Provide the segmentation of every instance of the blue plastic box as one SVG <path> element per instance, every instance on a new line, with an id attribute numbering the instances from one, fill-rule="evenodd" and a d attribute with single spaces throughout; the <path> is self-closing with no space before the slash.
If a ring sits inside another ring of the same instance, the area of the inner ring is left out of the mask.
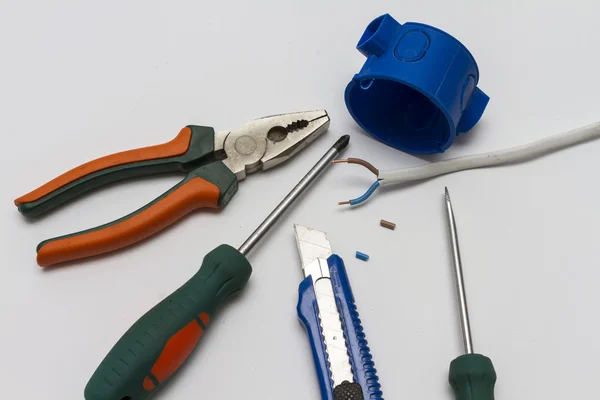
<path id="1" fill-rule="evenodd" d="M 345 92 L 345 101 L 350 114 L 363 129 L 379 140 L 395 148 L 411 153 L 442 153 L 451 146 L 456 136 L 469 131 L 480 119 L 490 98 L 478 88 L 479 72 L 475 59 L 463 44 L 450 35 L 434 27 L 418 23 L 406 23 L 402 25 L 386 14 L 369 23 L 356 48 L 368 58 L 361 70 L 348 85 Z"/>

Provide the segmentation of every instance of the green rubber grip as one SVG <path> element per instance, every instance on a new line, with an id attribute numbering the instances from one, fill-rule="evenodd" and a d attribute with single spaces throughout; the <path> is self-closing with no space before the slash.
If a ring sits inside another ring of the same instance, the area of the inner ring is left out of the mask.
<path id="1" fill-rule="evenodd" d="M 466 354 L 456 358 L 451 362 L 449 372 L 449 381 L 454 391 L 457 400 L 494 400 L 494 388 L 497 377 L 492 361 L 488 357 L 478 354 Z"/>
<path id="2" fill-rule="evenodd" d="M 141 317 L 121 338 L 108 354 L 94 373 L 85 388 L 84 395 L 86 400 L 142 400 L 151 397 L 158 389 L 184 362 L 196 346 L 218 307 L 233 293 L 242 289 L 249 279 L 252 269 L 246 258 L 231 246 L 221 245 L 206 255 L 199 271 L 185 284 Z"/>

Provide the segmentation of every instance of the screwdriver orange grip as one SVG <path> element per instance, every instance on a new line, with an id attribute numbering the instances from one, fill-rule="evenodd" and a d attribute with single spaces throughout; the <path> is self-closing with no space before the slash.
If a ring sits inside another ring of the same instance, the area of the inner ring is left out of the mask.
<path id="1" fill-rule="evenodd" d="M 45 241 L 38 246 L 37 259 L 38 264 L 43 267 L 63 262 L 97 255 L 113 251 L 130 245 L 146 238 L 175 222 L 193 210 L 200 208 L 217 208 L 220 192 L 218 186 L 199 177 L 195 177 L 189 180 L 185 180 L 145 207 L 125 217 L 113 222 L 90 230 Z"/>

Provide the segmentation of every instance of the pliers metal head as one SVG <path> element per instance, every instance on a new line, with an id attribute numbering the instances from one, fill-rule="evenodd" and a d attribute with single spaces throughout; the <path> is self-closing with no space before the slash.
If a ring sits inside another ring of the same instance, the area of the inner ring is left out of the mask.
<path id="1" fill-rule="evenodd" d="M 248 174 L 260 170 L 266 170 L 286 161 L 292 157 L 328 129 L 330 122 L 329 116 L 325 110 L 316 111 L 300 112 L 270 116 L 250 121 L 240 128 L 230 131 L 220 131 L 215 136 L 215 151 L 223 150 L 227 157 L 222 161 L 241 181 Z"/>

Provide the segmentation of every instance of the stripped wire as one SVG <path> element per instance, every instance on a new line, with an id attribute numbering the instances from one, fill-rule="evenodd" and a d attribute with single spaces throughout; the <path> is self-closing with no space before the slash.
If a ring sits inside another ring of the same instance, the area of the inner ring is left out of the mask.
<path id="1" fill-rule="evenodd" d="M 351 200 L 338 202 L 338 205 L 356 205 L 361 203 L 367 200 L 374 192 L 380 185 L 379 180 L 376 180 L 371 186 L 366 192 L 366 193 L 359 197 Z M 349 158 L 347 159 L 342 159 L 334 160 L 333 163 L 344 163 L 355 164 L 360 165 L 366 168 L 378 177 L 380 171 L 370 163 L 364 160 L 356 158 Z"/>
<path id="2" fill-rule="evenodd" d="M 338 202 L 338 205 L 353 205 L 351 206 L 357 205 L 366 201 L 375 191 L 380 185 L 380 181 L 379 180 L 374 182 L 366 192 L 361 196 L 357 198 L 346 201 L 344 201 Z"/>
<path id="3" fill-rule="evenodd" d="M 362 165 L 378 176 L 378 180 L 360 197 L 347 201 L 339 202 L 340 205 L 357 205 L 367 200 L 379 186 L 396 183 L 402 183 L 427 179 L 464 170 L 520 163 L 534 159 L 581 143 L 600 138 L 600 122 L 573 130 L 550 136 L 531 143 L 503 150 L 451 159 L 415 167 L 392 170 L 380 171 L 367 161 L 361 159 L 351 158 L 344 160 L 335 160 L 334 163 L 350 163 Z"/>
<path id="4" fill-rule="evenodd" d="M 349 158 L 347 159 L 338 159 L 333 161 L 333 163 L 345 163 L 362 165 L 370 171 L 377 176 L 379 175 L 379 170 L 370 163 L 364 160 L 356 158 Z"/>

